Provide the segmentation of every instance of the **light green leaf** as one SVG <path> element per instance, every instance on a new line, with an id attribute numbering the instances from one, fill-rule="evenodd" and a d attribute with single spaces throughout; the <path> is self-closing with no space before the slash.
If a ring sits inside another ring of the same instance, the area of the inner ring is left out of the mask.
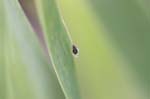
<path id="1" fill-rule="evenodd" d="M 40 46 L 36 36 L 26 18 L 17 0 L 0 0 L 0 99 L 64 99 L 64 95 L 61 89 L 53 69 L 49 63 L 46 60 L 43 54 L 42 48 Z"/>
<path id="2" fill-rule="evenodd" d="M 140 32 L 142 36 L 141 28 L 144 32 L 144 25 L 148 34 L 150 29 L 148 29 L 149 25 L 148 20 L 141 13 L 137 13 L 135 9 L 140 10 L 137 6 L 130 9 L 131 4 L 127 1 L 133 2 L 135 0 L 92 0 L 89 4 L 89 0 L 58 0 L 60 6 L 61 12 L 63 16 L 72 38 L 76 43 L 80 50 L 79 56 L 75 61 L 79 78 L 81 90 L 81 96 L 85 99 L 148 99 L 148 90 L 144 91 L 143 87 L 137 83 L 141 82 L 137 78 L 135 71 L 129 67 L 135 66 L 130 61 L 130 57 L 127 58 L 125 57 L 126 53 L 122 52 L 123 48 L 118 47 L 118 43 L 124 42 L 128 42 L 119 46 L 126 46 L 126 50 L 130 49 L 130 47 L 132 51 L 132 47 L 137 45 L 130 45 L 133 38 L 127 39 L 123 39 L 123 37 L 131 36 L 133 35 L 133 37 L 140 34 Z M 115 33 L 121 36 L 120 41 L 116 42 L 112 37 L 112 36 L 116 37 Z M 111 33 L 110 29 L 114 29 L 114 34 L 115 35 L 108 35 Z M 132 34 L 131 35 L 132 31 L 136 33 L 136 27 L 139 33 L 135 35 Z M 117 32 L 121 30 L 125 30 L 126 32 Z M 133 53 L 138 50 L 139 49 L 134 49 Z M 92 5 L 96 8 L 94 11 Z M 129 17 L 133 17 L 129 20 L 127 18 Z M 124 29 L 123 26 L 129 27 Z M 106 2 L 110 5 L 105 5 Z M 98 16 L 95 10 L 99 13 Z M 138 21 L 132 21 L 132 19 L 136 20 Z M 143 18 L 143 21 L 139 20 Z M 141 26 L 139 22 L 142 22 Z M 119 11 L 117 14 L 116 10 Z M 107 27 L 105 22 L 107 22 Z M 126 8 L 127 10 L 123 10 Z M 138 43 L 137 39 L 136 43 Z M 132 53 L 129 54 L 132 55 Z M 95 2 L 95 7 L 94 5 Z M 137 57 L 138 58 L 141 56 Z M 147 59 L 149 58 L 144 58 Z M 137 61 L 139 60 L 134 60 Z M 144 70 L 147 71 L 149 70 Z"/>
<path id="3" fill-rule="evenodd" d="M 64 28 L 64 24 L 61 22 L 64 20 L 62 20 L 57 8 L 56 1 L 54 0 L 39 0 L 35 2 L 37 3 L 37 9 L 39 13 L 39 15 L 44 31 L 47 44 L 51 58 L 54 68 L 60 83 L 63 90 L 67 99 L 80 99 L 78 87 L 77 83 L 75 67 L 72 54 L 71 52 L 72 50 L 72 43 L 69 38 L 65 26 Z"/>
<path id="4" fill-rule="evenodd" d="M 141 84 L 141 85 L 146 92 L 147 94 L 148 92 L 149 94 L 148 89 L 150 89 L 150 47 L 149 43 L 150 41 L 150 12 L 149 10 L 150 6 L 150 2 L 146 0 L 115 0 L 111 1 L 107 0 L 91 0 L 93 9 L 93 11 L 98 17 L 100 21 L 104 24 L 108 31 L 108 35 L 112 38 L 120 51 L 124 56 L 126 60 L 132 64 L 129 68 L 135 72 L 137 79 L 139 79 L 137 83 Z"/>

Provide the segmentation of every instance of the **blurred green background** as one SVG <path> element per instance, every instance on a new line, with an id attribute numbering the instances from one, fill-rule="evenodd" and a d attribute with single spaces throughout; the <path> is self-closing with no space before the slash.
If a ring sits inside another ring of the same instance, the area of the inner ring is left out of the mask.
<path id="1" fill-rule="evenodd" d="M 20 0 L 20 4 L 17 0 L 1 0 L 0 3 L 0 74 L 0 99 L 78 99 L 76 95 L 72 89 L 76 89 L 79 85 L 80 99 L 150 99 L 150 24 L 150 1 L 146 0 L 49 0 Z M 71 44 L 75 44 L 79 50 L 79 55 L 75 58 L 69 51 L 71 51 Z M 78 86 L 76 86 L 73 82 L 77 82 Z M 55 41 L 50 39 L 55 37 Z M 65 27 L 66 31 L 61 28 Z M 75 74 L 76 79 L 73 78 Z M 65 75 L 64 71 L 67 72 Z M 23 11 L 21 8 L 22 5 Z M 56 46 L 58 42 L 58 46 Z"/>
<path id="2" fill-rule="evenodd" d="M 80 56 L 76 59 L 78 64 L 77 66 L 82 85 L 82 87 L 85 86 L 83 89 L 83 94 L 85 94 L 86 99 L 111 99 L 115 97 L 114 99 L 149 99 L 150 89 L 150 72 L 149 74 L 150 67 L 149 56 L 150 58 L 149 51 L 149 41 L 150 33 L 148 12 L 146 13 L 147 9 L 142 9 L 142 4 L 150 4 L 147 0 L 139 2 L 138 0 L 93 0 L 89 1 L 85 0 L 78 0 L 74 1 L 66 0 L 61 0 L 60 4 L 62 13 L 64 15 L 64 19 L 68 27 L 70 28 L 70 32 L 74 40 L 78 45 L 80 49 Z M 90 90 L 88 89 L 90 86 Z M 87 96 L 92 95 L 93 96 Z"/>

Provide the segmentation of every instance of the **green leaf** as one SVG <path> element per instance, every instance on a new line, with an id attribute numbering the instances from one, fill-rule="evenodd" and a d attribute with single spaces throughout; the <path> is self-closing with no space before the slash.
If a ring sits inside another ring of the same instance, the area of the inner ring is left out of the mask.
<path id="1" fill-rule="evenodd" d="M 81 96 L 85 99 L 148 99 L 148 89 L 144 90 L 143 86 L 138 84 L 141 82 L 137 79 L 136 70 L 130 67 L 138 65 L 136 64 L 132 64 L 131 61 L 141 61 L 139 60 L 129 60 L 131 59 L 130 55 L 133 57 L 140 58 L 140 50 L 142 47 L 139 49 L 135 46 L 141 42 L 136 41 L 132 37 L 138 36 L 144 32 L 145 30 L 148 38 L 149 28 L 149 22 L 144 15 L 137 6 L 130 7 L 134 5 L 130 3 L 136 0 L 92 0 L 89 4 L 89 0 L 58 0 L 63 17 L 70 32 L 72 39 L 76 44 L 80 50 L 79 57 L 75 61 L 77 69 L 79 79 L 79 83 L 81 87 Z M 149 69 L 147 71 L 144 66 L 142 69 L 143 64 L 139 64 L 141 67 L 141 69 L 145 71 L 147 75 L 144 78 L 148 80 L 148 73 Z M 123 50 L 133 50 L 128 57 L 125 57 L 126 55 Z M 136 28 L 138 33 L 138 34 L 133 35 L 132 32 L 136 32 Z M 118 36 L 116 43 L 113 37 Z M 149 58 L 146 58 L 147 55 L 144 55 L 145 59 L 148 61 Z M 146 47 L 147 53 L 148 54 L 149 47 Z M 138 54 L 137 52 L 138 57 L 136 57 L 137 54 L 133 55 L 137 50 Z M 124 49 L 119 47 L 124 45 Z M 136 42 L 133 45 L 132 40 Z M 124 26 L 129 27 L 124 29 Z M 143 43 L 138 45 L 143 46 Z M 133 47 L 138 49 L 132 49 Z M 113 32 L 109 30 L 114 30 Z M 117 45 L 120 43 L 120 46 Z M 148 65 L 144 65 L 147 67 Z M 127 39 L 124 38 L 131 38 Z"/>
<path id="2" fill-rule="evenodd" d="M 149 43 L 150 41 L 150 21 L 149 2 L 146 0 L 114 0 L 111 3 L 106 0 L 91 0 L 92 4 L 93 10 L 99 18 L 103 23 L 108 30 L 109 31 L 108 34 L 114 41 L 116 45 L 120 51 L 124 56 L 126 60 L 132 64 L 129 68 L 130 69 L 132 69 L 135 73 L 138 80 L 137 84 L 138 83 L 141 84 L 141 85 L 146 92 L 148 93 L 148 89 L 150 89 L 150 51 L 149 53 L 150 47 Z"/>
<path id="3" fill-rule="evenodd" d="M 67 99 L 80 99 L 78 87 L 77 83 L 75 67 L 72 54 L 72 42 L 71 42 L 67 33 L 66 28 L 65 28 L 58 10 L 59 10 L 55 2 L 55 0 L 39 0 L 35 2 L 37 3 L 37 9 L 39 13 L 39 15 L 44 31 L 47 44 L 51 58 L 54 68 L 60 83 L 63 90 Z"/>
<path id="4" fill-rule="evenodd" d="M 125 56 L 127 60 L 131 62 L 132 63 L 132 67 L 130 67 L 130 68 L 135 70 L 138 76 L 138 79 L 143 83 L 143 87 L 145 87 L 147 91 L 147 86 L 149 89 L 150 87 L 150 66 L 149 68 L 150 63 L 149 58 L 150 60 L 150 51 L 149 53 L 150 47 L 149 43 L 150 41 L 150 21 L 149 17 L 150 13 L 147 10 L 149 9 L 147 0 L 127 0 L 123 1 L 117 0 L 113 0 L 112 3 L 108 3 L 107 0 L 94 0 L 93 6 L 93 8 L 97 13 L 98 17 L 100 17 L 102 21 L 105 25 L 105 27 L 109 29 L 109 35 L 115 40 L 116 44 L 120 49 Z M 91 1 L 92 3 L 93 1 L 93 0 Z"/>
<path id="5" fill-rule="evenodd" d="M 59 84 L 53 69 L 49 63 L 47 62 L 45 57 L 43 53 L 43 49 L 40 46 L 36 36 L 26 18 L 17 0 L 0 0 L 0 99 L 64 99 L 64 95 Z"/>

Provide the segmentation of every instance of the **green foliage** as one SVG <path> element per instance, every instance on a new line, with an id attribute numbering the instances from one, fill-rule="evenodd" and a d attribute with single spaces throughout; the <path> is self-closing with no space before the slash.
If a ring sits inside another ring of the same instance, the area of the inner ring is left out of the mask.
<path id="1" fill-rule="evenodd" d="M 1 46 L 0 51 L 0 82 L 0 99 L 63 99 L 64 97 L 57 79 L 53 70 L 51 66 L 46 60 L 46 59 L 43 54 L 43 52 L 40 46 L 36 36 L 32 29 L 31 28 L 17 0 L 1 0 L 0 3 L 0 11 L 1 9 L 0 16 L 1 14 L 0 21 L 1 26 L 0 29 L 0 42 Z"/>
<path id="2" fill-rule="evenodd" d="M 56 74 L 64 92 L 67 99 L 80 99 L 79 92 L 78 88 L 77 83 L 75 72 L 75 68 L 73 59 L 71 51 L 72 51 L 72 45 L 66 30 L 63 23 L 62 22 L 61 17 L 58 11 L 57 4 L 56 6 L 55 0 L 48 0 L 42 1 L 44 0 L 38 0 L 37 3 L 37 9 L 39 12 L 39 16 L 41 20 L 42 25 L 44 30 L 45 36 L 47 43 L 49 51 L 51 58 Z"/>
<path id="3" fill-rule="evenodd" d="M 149 67 L 150 63 L 149 61 L 150 57 L 149 49 L 150 31 L 150 14 L 148 10 L 150 4 L 145 0 L 72 0 L 34 0 L 36 6 L 34 7 L 38 14 L 36 16 L 32 13 L 32 18 L 40 18 L 37 23 L 41 23 L 39 27 L 43 30 L 45 44 L 47 47 L 50 59 L 45 56 L 45 51 L 42 44 L 30 23 L 32 23 L 32 20 L 28 20 L 18 0 L 0 0 L 0 99 L 149 99 L 150 77 Z M 74 57 L 72 53 L 72 46 L 75 45 L 79 48 L 79 53 L 78 57 Z M 27 0 L 28 4 L 34 1 Z"/>

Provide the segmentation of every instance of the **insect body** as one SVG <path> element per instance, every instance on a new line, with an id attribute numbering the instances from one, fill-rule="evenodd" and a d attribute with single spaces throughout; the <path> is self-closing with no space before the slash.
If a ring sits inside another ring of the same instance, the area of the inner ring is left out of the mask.
<path id="1" fill-rule="evenodd" d="M 74 55 L 78 55 L 79 51 L 79 49 L 74 45 L 72 45 L 72 52 Z"/>

